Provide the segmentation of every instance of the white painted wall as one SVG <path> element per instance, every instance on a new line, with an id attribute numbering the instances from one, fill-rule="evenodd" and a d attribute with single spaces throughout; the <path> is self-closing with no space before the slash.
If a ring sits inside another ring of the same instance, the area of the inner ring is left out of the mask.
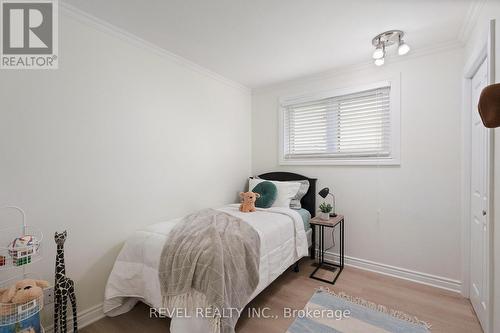
<path id="1" fill-rule="evenodd" d="M 494 176 L 494 223 L 493 227 L 494 237 L 493 270 L 494 283 L 493 284 L 494 289 L 493 292 L 494 297 L 493 302 L 493 333 L 500 333 L 500 129 L 495 129 Z M 487 37 L 488 28 L 490 19 L 496 19 L 496 43 L 495 57 L 496 63 L 495 78 L 495 82 L 500 82 L 500 1 L 487 1 L 478 13 L 477 22 L 472 30 L 465 47 L 466 60 L 473 55 L 481 44 Z"/>
<path id="2" fill-rule="evenodd" d="M 76 282 L 80 309 L 84 310 L 102 302 L 105 283 L 123 241 L 137 228 L 176 217 L 197 209 L 216 206 L 235 201 L 250 172 L 250 92 L 190 65 L 153 52 L 146 47 L 136 46 L 124 39 L 76 19 L 63 10 L 60 19 L 60 69 L 51 71 L 2 71 L 0 75 L 0 205 L 14 204 L 25 208 L 30 222 L 41 228 L 46 236 L 45 259 L 32 267 L 42 278 L 53 279 L 55 249 L 52 233 L 66 229 L 70 232 L 66 248 L 67 272 Z M 10 213 L 0 212 L 1 225 L 15 222 Z"/>
<path id="3" fill-rule="evenodd" d="M 337 196 L 337 211 L 346 216 L 346 255 L 353 257 L 437 276 L 456 283 L 460 280 L 461 255 L 460 232 L 460 141 L 461 77 L 463 62 L 462 48 L 453 48 L 438 53 L 417 57 L 416 52 L 403 60 L 388 59 L 386 65 L 380 68 L 370 65 L 353 71 L 300 79 L 255 91 L 252 98 L 252 154 L 253 174 L 274 170 L 294 171 L 318 179 L 318 189 L 328 185 Z M 384 80 L 401 74 L 401 138 L 401 166 L 396 167 L 352 166 L 278 166 L 278 97 L 352 86 Z M 377 209 L 381 209 L 381 217 L 377 219 Z"/>

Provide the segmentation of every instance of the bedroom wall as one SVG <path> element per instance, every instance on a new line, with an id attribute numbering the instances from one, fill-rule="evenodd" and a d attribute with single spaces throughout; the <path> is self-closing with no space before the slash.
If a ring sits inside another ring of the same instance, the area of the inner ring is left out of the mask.
<path id="1" fill-rule="evenodd" d="M 0 98 L 2 102 L 0 128 L 0 205 L 12 204 L 22 207 L 27 213 L 29 222 L 41 229 L 45 235 L 44 259 L 31 268 L 40 278 L 53 279 L 55 249 L 53 232 L 67 229 L 69 236 L 66 245 L 67 272 L 76 282 L 82 321 L 95 319 L 99 314 L 106 280 L 124 240 L 137 228 L 173 218 L 197 209 L 217 206 L 235 201 L 250 172 L 250 108 L 251 96 L 249 90 L 185 61 L 152 49 L 147 45 L 134 42 L 124 35 L 65 9 L 60 11 L 60 66 L 58 70 L 40 71 L 3 70 L 0 75 Z M 19 220 L 15 214 L 0 210 L 1 225 L 14 225 Z"/>
<path id="2" fill-rule="evenodd" d="M 270 170 L 291 171 L 318 178 L 318 189 L 328 185 L 337 196 L 337 211 L 346 216 L 346 253 L 356 265 L 375 270 L 428 282 L 455 289 L 460 288 L 460 229 L 460 146 L 461 78 L 463 59 L 463 49 L 455 46 L 438 52 L 427 52 L 418 56 L 418 50 L 404 58 L 388 59 L 385 66 L 377 67 L 371 64 L 336 73 L 332 72 L 287 82 L 254 91 L 252 98 L 252 170 L 255 175 Z M 401 74 L 401 165 L 396 167 L 354 166 L 279 166 L 278 161 L 278 97 L 359 85 L 384 80 Z"/>
<path id="3" fill-rule="evenodd" d="M 494 251 L 492 260 L 493 264 L 493 315 L 493 327 L 492 332 L 500 332 L 500 297 L 500 128 L 494 129 L 495 142 L 493 180 L 494 181 L 493 196 L 494 200 L 493 225 L 494 238 L 493 243 Z M 470 34 L 465 47 L 466 59 L 468 59 L 477 51 L 481 44 L 487 37 L 489 24 L 489 20 L 496 19 L 495 52 L 495 82 L 500 83 L 500 2 L 496 1 L 487 1 L 480 9 L 477 14 L 476 23 L 472 26 Z"/>

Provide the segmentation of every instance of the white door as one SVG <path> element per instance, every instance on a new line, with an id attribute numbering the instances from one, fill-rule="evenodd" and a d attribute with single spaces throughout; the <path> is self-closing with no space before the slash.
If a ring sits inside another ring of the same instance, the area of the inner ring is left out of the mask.
<path id="1" fill-rule="evenodd" d="M 484 61 L 472 79 L 471 92 L 472 101 L 471 114 L 472 125 L 471 138 L 471 211 L 470 228 L 471 242 L 470 247 L 471 251 L 470 256 L 470 296 L 471 302 L 484 330 L 487 330 L 488 297 L 489 293 L 488 287 L 489 261 L 488 217 L 489 199 L 489 132 L 483 125 L 478 112 L 477 107 L 480 94 L 482 90 L 487 84 L 488 77 L 487 62 Z"/>

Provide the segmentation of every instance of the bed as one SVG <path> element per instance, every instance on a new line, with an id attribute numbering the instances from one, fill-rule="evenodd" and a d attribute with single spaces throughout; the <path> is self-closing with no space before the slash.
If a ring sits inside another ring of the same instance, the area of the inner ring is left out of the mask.
<path id="1" fill-rule="evenodd" d="M 265 180 L 278 181 L 288 181 L 309 180 L 309 188 L 305 196 L 300 200 L 302 207 L 302 212 L 293 209 L 280 207 L 264 209 L 259 209 L 253 213 L 241 213 L 238 209 L 238 204 L 227 205 L 216 209 L 242 219 L 253 227 L 259 235 L 261 240 L 259 272 L 259 282 L 248 303 L 286 270 L 293 266 L 294 270 L 298 270 L 298 260 L 307 255 L 313 246 L 313 231 L 308 224 L 307 217 L 315 217 L 316 180 L 298 174 L 283 172 L 273 172 L 257 176 Z M 104 311 L 107 316 L 116 316 L 130 311 L 137 302 L 142 302 L 153 308 L 162 308 L 162 301 L 158 271 L 161 251 L 169 233 L 182 219 L 179 218 L 149 226 L 141 230 L 136 231 L 125 243 L 116 261 L 107 283 L 105 291 Z M 200 318 L 184 318 L 173 316 L 170 329 L 174 333 L 192 332 L 209 332 L 207 320 Z"/>

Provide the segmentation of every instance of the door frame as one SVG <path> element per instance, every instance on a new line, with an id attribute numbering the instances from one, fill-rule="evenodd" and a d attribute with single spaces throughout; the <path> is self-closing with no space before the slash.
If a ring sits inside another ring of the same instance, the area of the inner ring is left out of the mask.
<path id="1" fill-rule="evenodd" d="M 470 242 L 471 190 L 470 180 L 471 166 L 470 155 L 471 157 L 471 120 L 472 96 L 471 92 L 472 84 L 472 78 L 484 61 L 487 60 L 488 72 L 487 84 L 493 84 L 495 80 L 495 20 L 490 20 L 486 38 L 482 38 L 479 45 L 465 64 L 463 76 L 463 95 L 462 120 L 462 182 L 461 186 L 462 190 L 462 283 L 461 294 L 468 299 L 470 295 Z M 487 227 L 489 232 L 487 236 L 487 246 L 488 250 L 487 257 L 487 268 L 486 285 L 488 292 L 486 298 L 488 311 L 485 326 L 483 329 L 485 333 L 490 333 L 493 327 L 492 323 L 493 319 L 492 312 L 493 287 L 493 183 L 494 131 L 488 128 L 488 138 L 487 165 L 489 169 L 487 193 L 489 202 L 488 201 Z"/>

